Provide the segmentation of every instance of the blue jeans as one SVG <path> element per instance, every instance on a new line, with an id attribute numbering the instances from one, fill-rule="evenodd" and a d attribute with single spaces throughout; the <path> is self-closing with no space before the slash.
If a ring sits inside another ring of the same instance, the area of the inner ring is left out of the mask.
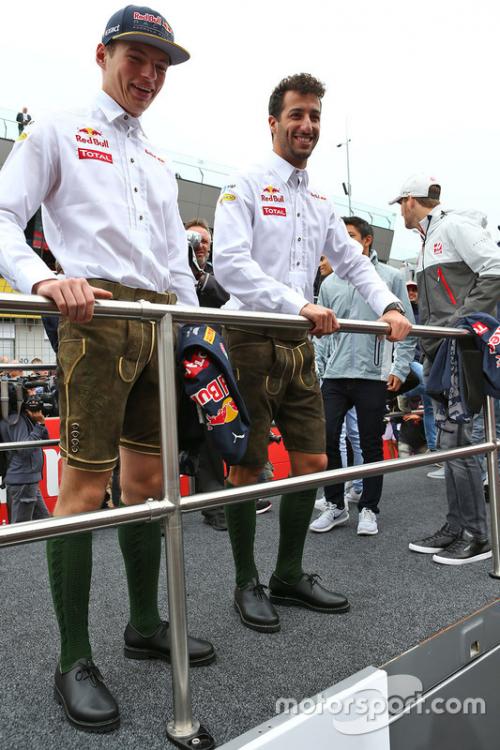
<path id="1" fill-rule="evenodd" d="M 346 435 L 351 445 L 353 454 L 353 465 L 359 465 L 363 464 L 363 457 L 360 445 L 359 431 L 356 410 L 353 406 L 347 413 L 342 428 L 340 439 L 340 449 L 343 468 L 348 467 Z M 363 487 L 363 479 L 354 479 L 352 483 L 354 490 L 361 495 Z"/>
<path id="2" fill-rule="evenodd" d="M 436 445 L 437 431 L 434 416 L 432 401 L 425 388 L 423 372 L 423 365 L 417 361 L 413 361 L 410 366 L 413 373 L 418 377 L 420 384 L 403 395 L 407 397 L 421 396 L 424 410 L 424 429 L 428 448 L 432 451 L 436 450 Z"/>

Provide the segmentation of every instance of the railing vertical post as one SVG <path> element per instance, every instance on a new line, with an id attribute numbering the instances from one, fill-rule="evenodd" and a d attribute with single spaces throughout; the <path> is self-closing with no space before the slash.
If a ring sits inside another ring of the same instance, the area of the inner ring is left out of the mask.
<path id="1" fill-rule="evenodd" d="M 198 731 L 199 723 L 193 721 L 189 677 L 189 662 L 187 640 L 187 619 L 182 521 L 180 509 L 180 489 L 178 459 L 177 417 L 176 400 L 174 338 L 174 328 L 171 314 L 167 314 L 158 322 L 158 346 L 161 444 L 164 496 L 177 506 L 176 510 L 167 516 L 164 521 L 170 623 L 171 655 L 174 719 L 167 724 L 167 734 L 173 739 L 190 737 Z"/>
<path id="2" fill-rule="evenodd" d="M 494 399 L 488 395 L 485 399 L 484 408 L 485 437 L 488 442 L 494 442 L 496 446 L 495 450 L 487 453 L 487 466 L 489 489 L 490 506 L 491 526 L 491 542 L 493 562 L 493 570 L 489 575 L 494 578 L 500 579 L 500 483 L 498 463 L 499 450 L 496 440 L 495 407 Z"/>

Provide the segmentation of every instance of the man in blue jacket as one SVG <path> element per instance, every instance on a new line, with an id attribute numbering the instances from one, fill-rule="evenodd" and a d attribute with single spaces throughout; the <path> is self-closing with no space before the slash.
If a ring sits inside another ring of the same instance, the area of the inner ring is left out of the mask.
<path id="1" fill-rule="evenodd" d="M 322 392 L 325 409 L 328 470 L 342 467 L 339 444 L 343 421 L 348 410 L 354 406 L 357 413 L 361 448 L 365 463 L 383 460 L 382 435 L 387 391 L 397 392 L 408 375 L 415 351 L 415 341 L 412 337 L 394 344 L 373 334 L 363 334 L 344 332 L 314 340 L 318 373 L 322 381 Z M 377 316 L 351 283 L 343 280 L 334 273 L 326 278 L 321 286 L 318 303 L 334 310 L 338 317 L 363 320 L 376 320 Z M 353 216 L 344 219 L 349 236 L 361 243 L 364 255 L 370 258 L 376 270 L 388 287 L 403 303 L 408 320 L 415 321 L 403 278 L 397 270 L 379 262 L 373 247 L 373 229 L 364 219 Z M 378 533 L 377 517 L 384 476 L 364 477 L 362 494 L 358 504 L 359 516 L 357 531 L 358 535 L 374 535 Z M 347 521 L 349 517 L 344 498 L 344 483 L 325 486 L 326 509 L 309 525 L 312 532 L 327 532 Z"/>
<path id="2" fill-rule="evenodd" d="M 48 517 L 49 513 L 39 489 L 39 483 L 42 478 L 43 466 L 43 452 L 41 448 L 36 447 L 31 450 L 27 449 L 17 450 L 10 452 L 8 467 L 4 480 L 6 484 L 11 523 L 35 520 Z M 40 400 L 35 397 L 30 397 L 24 402 L 20 415 L 16 411 L 10 414 L 8 420 L 2 420 L 0 424 L 0 433 L 3 442 L 20 442 L 44 440 L 49 438 Z"/>

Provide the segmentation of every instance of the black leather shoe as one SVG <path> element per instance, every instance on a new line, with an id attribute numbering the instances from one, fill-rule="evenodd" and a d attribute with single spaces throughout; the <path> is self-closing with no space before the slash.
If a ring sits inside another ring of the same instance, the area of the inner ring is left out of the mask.
<path id="1" fill-rule="evenodd" d="M 270 601 L 276 604 L 291 606 L 299 606 L 326 613 L 339 613 L 346 612 L 350 609 L 350 605 L 346 597 L 341 594 L 328 591 L 317 581 L 320 577 L 316 574 L 303 574 L 296 584 L 288 584 L 273 574 L 270 580 Z"/>
<path id="2" fill-rule="evenodd" d="M 264 591 L 265 586 L 259 583 L 257 579 L 252 579 L 245 587 L 235 587 L 234 604 L 235 608 L 238 613 L 243 624 L 249 628 L 257 631 L 270 633 L 280 631 L 280 626 L 279 617 Z"/>
<path id="3" fill-rule="evenodd" d="M 100 733 L 110 732 L 120 725 L 119 707 L 104 683 L 101 673 L 91 660 L 85 659 L 80 659 L 69 672 L 61 673 L 59 665 L 56 670 L 54 694 L 57 702 L 61 704 L 68 720 L 73 726 L 84 731 Z"/>
<path id="4" fill-rule="evenodd" d="M 143 660 L 144 659 L 160 659 L 171 663 L 170 631 L 168 622 L 162 621 L 155 632 L 149 637 L 142 636 L 129 622 L 124 633 L 125 642 L 124 653 L 127 658 Z M 188 644 L 189 662 L 192 667 L 208 665 L 215 660 L 216 654 L 213 646 L 210 642 L 188 636 Z"/>
<path id="5" fill-rule="evenodd" d="M 221 505 L 217 507 L 208 509 L 201 512 L 204 518 L 204 522 L 216 530 L 227 530 L 227 526 L 224 509 Z"/>

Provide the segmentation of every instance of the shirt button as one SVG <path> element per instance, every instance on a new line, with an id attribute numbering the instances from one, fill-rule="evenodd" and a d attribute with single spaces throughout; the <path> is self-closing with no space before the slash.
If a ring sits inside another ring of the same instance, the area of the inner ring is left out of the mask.
<path id="1" fill-rule="evenodd" d="M 143 220 L 143 216 L 141 215 L 139 216 L 139 220 L 143 221 L 141 220 Z"/>
<path id="2" fill-rule="evenodd" d="M 301 217 L 299 216 L 301 215 L 299 211 L 297 214 L 297 217 Z"/>
<path id="3" fill-rule="evenodd" d="M 138 192 L 138 188 L 136 187 L 134 187 L 134 192 L 138 193 L 136 192 Z"/>
<path id="4" fill-rule="evenodd" d="M 299 243 L 301 241 L 301 237 L 298 237 L 297 240 Z"/>
<path id="5" fill-rule="evenodd" d="M 131 158 L 130 161 L 132 163 L 134 163 L 135 160 L 133 159 L 135 158 Z"/>
<path id="6" fill-rule="evenodd" d="M 126 120 L 130 119 L 129 118 L 129 117 L 126 113 L 124 116 L 125 121 Z"/>
<path id="7" fill-rule="evenodd" d="M 295 264 L 298 266 L 300 266 L 300 261 Z"/>

